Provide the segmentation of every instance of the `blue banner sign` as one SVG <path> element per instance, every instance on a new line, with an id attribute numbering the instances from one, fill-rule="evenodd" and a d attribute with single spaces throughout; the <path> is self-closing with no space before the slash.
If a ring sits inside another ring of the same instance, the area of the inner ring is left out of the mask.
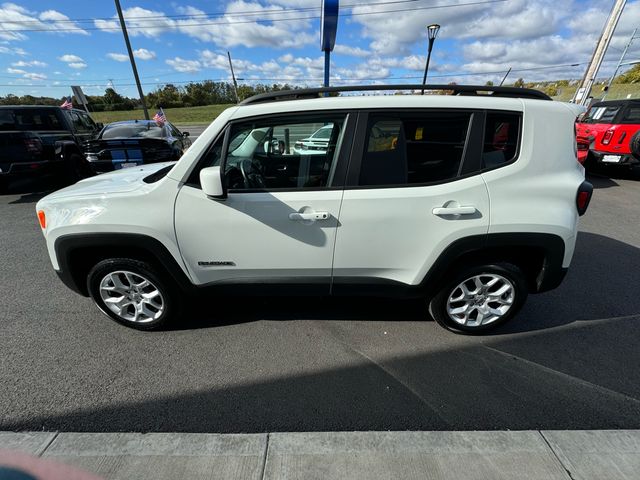
<path id="1" fill-rule="evenodd" d="M 321 50 L 327 52 L 333 50 L 335 43 L 338 22 L 339 0 L 322 0 L 321 15 Z"/>

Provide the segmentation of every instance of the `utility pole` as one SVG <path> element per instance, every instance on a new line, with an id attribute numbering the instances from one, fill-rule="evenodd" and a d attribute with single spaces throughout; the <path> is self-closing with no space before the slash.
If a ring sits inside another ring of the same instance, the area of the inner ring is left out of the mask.
<path id="1" fill-rule="evenodd" d="M 512 69 L 510 66 L 508 70 L 502 79 L 499 85 L 500 86 L 502 86 L 506 80 L 506 79 L 510 73 Z"/>
<path id="2" fill-rule="evenodd" d="M 149 114 L 146 105 L 136 65 L 132 49 L 130 43 L 127 31 L 126 26 L 121 7 L 119 0 L 115 0 L 115 3 L 120 22 L 126 45 L 138 91 L 141 103 L 144 111 L 145 119 L 149 121 Z"/>
<path id="3" fill-rule="evenodd" d="M 239 99 L 237 82 L 235 77 L 231 58 L 229 50 L 227 53 L 228 55 L 229 64 L 233 82 L 235 95 L 236 99 L 236 103 L 239 103 Z"/>
<path id="4" fill-rule="evenodd" d="M 598 42 L 584 76 L 572 100 L 572 102 L 584 105 L 588 103 L 590 93 L 614 32 L 627 0 L 616 0 L 603 29 Z"/>
<path id="5" fill-rule="evenodd" d="M 617 66 L 604 89 L 604 94 L 601 100 L 604 100 L 615 77 L 617 73 L 621 66 L 628 65 L 623 63 L 626 54 L 634 39 L 639 38 L 639 36 L 636 36 L 637 28 L 635 28 L 630 38 L 623 51 L 620 59 Z M 633 64 L 638 62 L 631 62 L 627 64 Z"/>

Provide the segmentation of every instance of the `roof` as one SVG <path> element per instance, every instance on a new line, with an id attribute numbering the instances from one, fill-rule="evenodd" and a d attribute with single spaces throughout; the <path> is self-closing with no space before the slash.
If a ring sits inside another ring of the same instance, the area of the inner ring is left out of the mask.
<path id="1" fill-rule="evenodd" d="M 375 110 L 394 109 L 434 108 L 451 109 L 485 109 L 519 111 L 524 111 L 525 102 L 535 102 L 552 108 L 564 104 L 560 102 L 550 102 L 535 100 L 527 100 L 516 98 L 493 98 L 487 95 L 469 97 L 465 96 L 431 95 L 420 96 L 416 95 L 389 95 L 387 96 L 349 96 L 266 102 L 235 107 L 231 115 L 232 119 L 264 115 L 294 113 L 303 113 L 317 111 Z"/>
<path id="2" fill-rule="evenodd" d="M 449 85 L 396 84 L 394 85 L 364 85 L 329 87 L 314 88 L 274 91 L 252 96 L 242 101 L 239 105 L 246 105 L 267 102 L 302 99 L 318 98 L 321 93 L 359 92 L 368 91 L 421 91 L 423 96 L 425 91 L 432 91 L 451 92 L 450 95 L 463 96 L 475 96 L 479 95 L 497 97 L 526 98 L 552 101 L 549 96 L 540 91 L 533 89 L 513 87 L 465 85 L 447 84 Z"/>
<path id="3" fill-rule="evenodd" d="M 149 120 L 143 119 L 139 120 L 135 119 L 137 120 L 127 120 L 112 122 L 107 125 L 108 126 L 124 125 L 131 124 L 150 124 L 157 125 L 157 122 L 153 120 Z"/>
<path id="4" fill-rule="evenodd" d="M 61 109 L 61 106 L 49 105 L 0 105 L 0 109 L 10 109 L 8 108 L 15 109 Z M 85 113 L 85 111 L 81 109 L 74 108 L 70 110 L 79 111 Z"/>
<path id="5" fill-rule="evenodd" d="M 623 99 L 613 100 L 599 101 L 595 102 L 590 106 L 600 106 L 617 105 L 636 104 L 640 104 L 640 98 L 634 98 L 632 99 Z"/>

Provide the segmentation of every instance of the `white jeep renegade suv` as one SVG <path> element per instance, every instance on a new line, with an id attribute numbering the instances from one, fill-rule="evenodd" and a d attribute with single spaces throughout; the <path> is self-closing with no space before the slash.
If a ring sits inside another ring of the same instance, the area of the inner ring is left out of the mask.
<path id="1" fill-rule="evenodd" d="M 454 95 L 413 95 L 318 97 L 319 92 L 408 88 L 403 86 L 294 90 L 256 96 L 222 112 L 176 164 L 157 164 L 96 176 L 44 197 L 36 207 L 54 269 L 65 284 L 82 295 L 91 296 L 100 309 L 116 321 L 146 331 L 180 319 L 180 310 L 193 292 L 221 295 L 354 295 L 424 297 L 432 317 L 447 329 L 479 333 L 509 320 L 520 310 L 528 294 L 546 291 L 560 285 L 570 263 L 576 239 L 578 216 L 586 210 L 592 191 L 576 158 L 574 123 L 578 112 L 568 104 L 555 102 L 534 90 L 495 87 L 435 86 Z M 325 149 L 302 154 L 294 145 L 323 127 L 331 130 Z"/>

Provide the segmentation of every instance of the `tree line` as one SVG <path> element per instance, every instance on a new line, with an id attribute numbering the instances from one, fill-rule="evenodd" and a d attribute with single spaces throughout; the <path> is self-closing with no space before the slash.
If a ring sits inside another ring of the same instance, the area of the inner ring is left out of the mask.
<path id="1" fill-rule="evenodd" d="M 215 104 L 232 104 L 237 102 L 234 86 L 228 82 L 207 81 L 193 82 L 183 86 L 177 86 L 173 84 L 167 84 L 145 95 L 145 102 L 148 108 L 171 108 L 210 105 Z M 139 99 L 126 97 L 116 92 L 114 88 L 106 88 L 104 95 L 86 95 L 90 111 L 111 111 L 132 110 L 141 107 Z M 4 97 L 0 97 L 0 105 L 61 105 L 67 97 L 58 98 L 28 95 L 20 96 L 9 94 Z M 287 84 L 260 84 L 250 85 L 242 84 L 237 87 L 239 101 L 254 95 L 274 91 L 288 90 L 301 88 Z M 80 103 L 73 97 L 74 106 L 80 107 Z"/>
<path id="2" fill-rule="evenodd" d="M 236 96 L 233 84 L 229 82 L 219 82 L 208 80 L 201 82 L 194 82 L 181 86 L 168 83 L 145 95 L 145 101 L 148 108 L 171 108 L 236 103 Z M 111 111 L 132 110 L 141 107 L 139 99 L 122 96 L 112 88 L 106 88 L 104 95 L 87 95 L 90 111 Z M 67 97 L 58 98 L 28 95 L 20 96 L 9 94 L 0 98 L 0 105 L 60 105 Z M 287 90 L 301 88 L 286 84 L 262 84 L 249 85 L 245 84 L 237 85 L 238 97 L 240 101 L 253 95 L 274 91 Z M 538 88 L 551 96 L 556 96 L 560 88 L 568 86 L 573 82 L 569 80 L 562 80 L 542 82 L 525 82 L 523 78 L 519 78 L 511 85 L 518 87 Z M 640 83 L 640 63 L 614 79 L 614 83 L 627 84 Z M 80 106 L 78 101 L 73 99 L 74 106 Z M 493 81 L 486 84 L 493 85 Z"/>

